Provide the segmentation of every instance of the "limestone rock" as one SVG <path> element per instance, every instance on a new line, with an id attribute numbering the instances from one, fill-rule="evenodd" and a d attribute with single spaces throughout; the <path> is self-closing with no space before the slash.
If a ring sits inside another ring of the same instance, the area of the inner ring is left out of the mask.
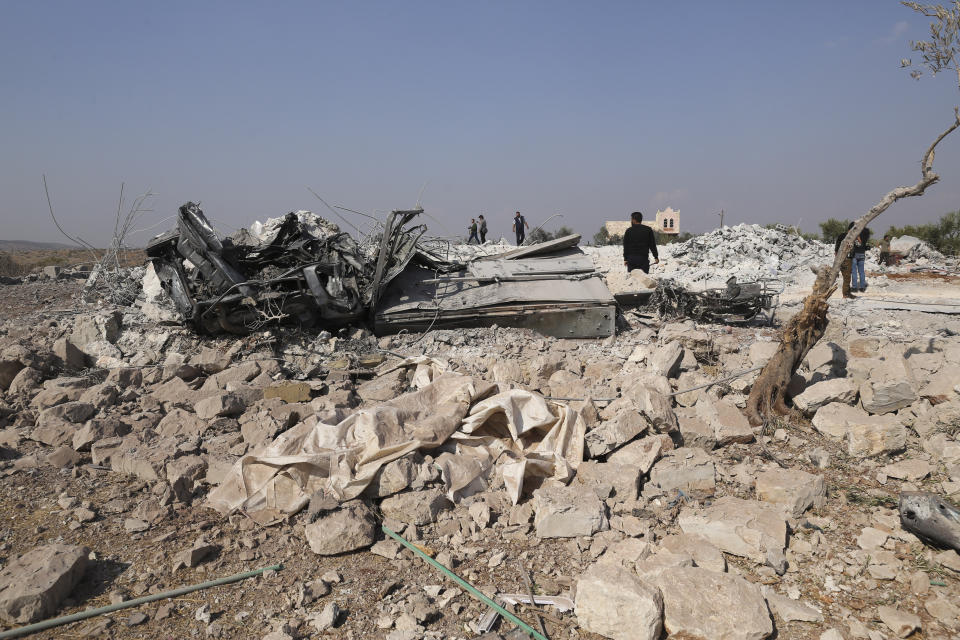
<path id="1" fill-rule="evenodd" d="M 334 511 L 323 514 L 314 522 L 305 526 L 305 535 L 312 551 L 319 555 L 334 555 L 368 547 L 376 541 L 376 528 L 374 515 L 364 503 L 359 501 L 351 501 L 343 504 Z"/>
<path id="2" fill-rule="evenodd" d="M 26 366 L 17 359 L 0 359 L 0 389 L 4 390 L 8 389 L 18 373 Z"/>
<path id="3" fill-rule="evenodd" d="M 737 406 L 725 398 L 716 402 L 704 393 L 695 406 L 696 415 L 709 424 L 713 426 L 716 440 L 719 447 L 734 443 L 748 443 L 754 441 L 754 434 L 749 422 Z"/>
<path id="4" fill-rule="evenodd" d="M 575 612 L 579 625 L 586 630 L 616 640 L 655 640 L 659 638 L 662 628 L 663 602 L 659 590 L 644 583 L 632 572 L 613 563 L 595 563 L 578 579 L 575 603 Z"/>
<path id="5" fill-rule="evenodd" d="M 795 621 L 817 623 L 822 623 L 824 620 L 822 613 L 811 606 L 797 600 L 778 594 L 768 587 L 764 587 L 762 591 L 771 610 L 775 613 L 784 621 L 788 622 Z"/>
<path id="6" fill-rule="evenodd" d="M 234 417 L 243 413 L 244 405 L 240 398 L 236 394 L 223 392 L 207 397 L 197 402 L 195 406 L 195 412 L 198 418 L 205 420 L 214 418 L 227 416 Z"/>
<path id="7" fill-rule="evenodd" d="M 910 405 L 918 399 L 916 382 L 909 364 L 905 358 L 900 357 L 883 361 L 872 369 L 860 386 L 861 406 L 868 412 L 874 414 L 882 414 L 891 412 Z"/>
<path id="8" fill-rule="evenodd" d="M 403 393 L 407 386 L 406 375 L 405 371 L 401 369 L 397 369 L 361 384 L 357 389 L 357 393 L 365 402 L 381 402 L 391 400 Z"/>
<path id="9" fill-rule="evenodd" d="M 767 552 L 773 550 L 781 553 L 786 545 L 787 525 L 781 508 L 767 503 L 724 496 L 700 512 L 686 507 L 681 513 L 678 520 L 682 532 L 702 536 L 722 551 L 750 559 L 759 564 L 767 562 Z"/>
<path id="10" fill-rule="evenodd" d="M 756 479 L 756 494 L 760 500 L 783 505 L 793 516 L 798 517 L 805 511 L 814 505 L 821 506 L 826 500 L 826 488 L 823 476 L 810 474 L 799 470 L 777 468 L 761 472 Z"/>
<path id="11" fill-rule="evenodd" d="M 677 416 L 679 428 L 684 446 L 689 447 L 697 447 L 711 452 L 717 445 L 716 432 L 714 426 L 691 411 L 687 410 L 677 411 Z"/>
<path id="12" fill-rule="evenodd" d="M 64 337 L 57 340 L 53 346 L 53 352 L 60 365 L 69 370 L 76 370 L 86 368 L 86 355 L 69 339 Z"/>
<path id="13" fill-rule="evenodd" d="M 876 612 L 881 621 L 898 637 L 905 638 L 917 630 L 921 629 L 921 619 L 915 614 L 888 606 L 880 606 Z"/>
<path id="14" fill-rule="evenodd" d="M 604 504 L 593 490 L 577 484 L 569 486 L 555 485 L 547 485 L 536 490 L 533 495 L 533 506 L 535 513 L 534 524 L 538 538 L 549 538 L 587 536 L 609 528 Z"/>
<path id="15" fill-rule="evenodd" d="M 590 458 L 598 457 L 615 450 L 644 432 L 648 429 L 649 424 L 645 418 L 632 407 L 628 406 L 621 406 L 613 418 L 602 422 L 586 433 L 584 443 Z"/>
<path id="16" fill-rule="evenodd" d="M 607 458 L 607 462 L 638 468 L 640 474 L 647 474 L 655 463 L 664 453 L 673 449 L 674 445 L 670 437 L 664 434 L 657 434 L 633 441 L 613 452 Z"/>
<path id="17" fill-rule="evenodd" d="M 695 567 L 672 567 L 644 577 L 644 581 L 659 588 L 663 596 L 664 628 L 670 636 L 687 640 L 764 640 L 773 634 L 773 626 L 764 597 L 757 586 L 735 575 L 711 571 Z"/>
<path id="18" fill-rule="evenodd" d="M 633 465 L 610 462 L 584 461 L 578 466 L 575 482 L 596 490 L 599 496 L 607 493 L 605 497 L 611 494 L 615 495 L 619 501 L 636 500 L 638 492 L 639 479 L 643 472 L 639 467 Z"/>
<path id="19" fill-rule="evenodd" d="M 156 430 L 161 436 L 174 437 L 194 437 L 203 435 L 208 427 L 207 422 L 196 415 L 182 409 L 176 408 L 169 412 L 157 425 Z"/>
<path id="20" fill-rule="evenodd" d="M 726 559 L 721 551 L 703 537 L 689 534 L 683 533 L 665 537 L 659 542 L 662 548 L 676 554 L 682 554 L 691 557 L 697 566 L 711 571 L 724 572 L 727 567 Z"/>
<path id="21" fill-rule="evenodd" d="M 822 407 L 832 403 L 852 404 L 856 399 L 858 394 L 858 385 L 852 380 L 845 378 L 834 378 L 807 386 L 802 393 L 793 398 L 793 404 L 807 415 L 813 415 Z"/>
<path id="22" fill-rule="evenodd" d="M 25 554 L 10 561 L 0 572 L 0 618 L 11 624 L 31 623 L 49 617 L 56 612 L 60 603 L 73 589 L 87 568 L 89 550 L 84 547 L 56 544 L 52 544 L 35 548 Z"/>
<path id="23" fill-rule="evenodd" d="M 845 439 L 851 424 L 869 419 L 869 414 L 858 407 L 839 402 L 828 404 L 817 410 L 812 420 L 812 426 L 821 434 L 838 439 Z"/>
<path id="24" fill-rule="evenodd" d="M 402 493 L 384 499 L 380 506 L 381 510 L 385 516 L 412 525 L 422 525 L 435 522 L 439 513 L 444 510 L 452 508 L 452 504 L 439 490 L 432 489 L 428 490 Z"/>
<path id="25" fill-rule="evenodd" d="M 849 425 L 847 453 L 853 457 L 874 456 L 893 453 L 904 450 L 906 443 L 906 428 L 893 416 L 872 416 L 871 419 Z"/>
<path id="26" fill-rule="evenodd" d="M 657 374 L 668 377 L 675 377 L 679 372 L 684 353 L 684 348 L 679 342 L 675 341 L 666 344 L 656 350 L 651 357 L 648 358 L 650 368 Z"/>
<path id="27" fill-rule="evenodd" d="M 668 452 L 655 464 L 650 473 L 650 481 L 644 487 L 644 495 L 653 494 L 654 487 L 659 493 L 668 494 L 675 490 L 681 490 L 690 496 L 707 497 L 713 495 L 716 487 L 716 471 L 714 462 L 710 455 L 701 449 L 682 447 Z"/>

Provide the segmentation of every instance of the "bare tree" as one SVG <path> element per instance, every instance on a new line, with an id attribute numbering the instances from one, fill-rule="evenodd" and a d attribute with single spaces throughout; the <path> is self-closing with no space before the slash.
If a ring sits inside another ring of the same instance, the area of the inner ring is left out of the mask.
<path id="1" fill-rule="evenodd" d="M 828 325 L 827 315 L 830 297 L 836 290 L 836 281 L 845 258 L 853 247 L 855 239 L 869 223 L 881 214 L 895 202 L 903 198 L 921 196 L 928 187 L 939 181 L 939 177 L 933 170 L 935 149 L 941 141 L 960 126 L 960 110 L 954 107 L 954 122 L 934 140 L 921 158 L 921 177 L 914 185 L 895 188 L 889 192 L 865 214 L 856 220 L 839 247 L 832 265 L 819 267 L 813 288 L 804 301 L 802 310 L 789 320 L 784 328 L 779 349 L 768 362 L 752 386 L 746 408 L 747 416 L 753 425 L 762 424 L 773 415 L 782 415 L 788 412 L 784 396 L 789 381 L 804 357 L 823 335 Z M 906 6 L 932 19 L 930 40 L 910 43 L 912 50 L 921 54 L 922 59 L 918 66 L 927 69 L 934 75 L 946 70 L 955 71 L 960 88 L 960 65 L 957 60 L 960 47 L 960 0 L 955 0 L 949 8 L 938 5 L 923 5 L 913 2 L 901 2 Z M 917 79 L 924 72 L 919 68 L 913 68 L 911 75 Z M 915 67 L 910 59 L 903 59 L 901 65 L 908 68 Z"/>

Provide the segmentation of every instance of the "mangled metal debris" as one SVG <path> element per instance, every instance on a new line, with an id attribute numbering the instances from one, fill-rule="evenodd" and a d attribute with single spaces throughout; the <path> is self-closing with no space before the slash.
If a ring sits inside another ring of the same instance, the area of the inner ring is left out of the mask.
<path id="1" fill-rule="evenodd" d="M 615 333 L 616 301 L 589 257 L 576 248 L 579 237 L 575 235 L 468 263 L 464 273 L 441 277 L 426 267 L 412 263 L 396 278 L 376 311 L 374 322 L 377 333 L 390 333 L 402 330 L 423 331 L 432 327 L 449 328 L 499 325 L 534 329 L 546 335 L 571 338 L 607 337 Z"/>
<path id="2" fill-rule="evenodd" d="M 296 212 L 221 240 L 196 203 L 180 206 L 177 228 L 152 240 L 147 249 L 153 268 L 184 320 L 201 332 L 248 333 L 270 323 L 285 322 L 332 327 L 371 319 L 378 334 L 407 330 L 498 325 L 531 328 L 548 335 L 577 338 L 610 336 L 614 333 L 616 303 L 590 258 L 576 248 L 580 237 L 575 235 L 463 264 L 440 257 L 422 241 L 427 227 L 409 225 L 423 209 L 391 212 L 380 233 L 361 244 L 334 225 L 308 212 Z"/>
<path id="3" fill-rule="evenodd" d="M 952 549 L 960 552 L 960 510 L 936 494 L 927 492 L 904 492 L 900 494 L 899 505 L 900 520 L 904 528 L 925 542 L 939 548 Z"/>
<path id="4" fill-rule="evenodd" d="M 738 282 L 735 277 L 730 277 L 725 287 L 711 288 L 700 291 L 691 291 L 669 280 L 661 280 L 654 291 L 648 293 L 644 302 L 638 299 L 634 301 L 666 318 L 684 317 L 706 322 L 747 322 L 764 315 L 767 321 L 772 321 L 774 312 L 784 288 L 782 281 L 774 279 L 764 279 L 748 282 Z"/>
<path id="5" fill-rule="evenodd" d="M 371 246 L 363 246 L 336 226 L 308 212 L 291 213 L 270 223 L 253 227 L 256 234 L 243 230 L 222 241 L 197 204 L 188 203 L 179 208 L 177 228 L 152 240 L 146 250 L 160 279 L 185 321 L 204 333 L 226 332 L 244 334 L 275 321 L 297 322 L 302 325 L 337 326 L 360 320 L 371 312 L 386 285 L 413 258 L 418 240 L 427 229 L 423 226 L 406 227 L 422 210 L 394 211 L 388 216 L 384 230 Z"/>

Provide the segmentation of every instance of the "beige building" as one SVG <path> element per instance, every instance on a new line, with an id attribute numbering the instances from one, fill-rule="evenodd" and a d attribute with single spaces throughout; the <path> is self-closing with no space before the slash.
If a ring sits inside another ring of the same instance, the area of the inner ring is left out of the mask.
<path id="1" fill-rule="evenodd" d="M 647 225 L 657 232 L 669 235 L 675 235 L 679 234 L 680 226 L 680 219 L 679 212 L 670 207 L 665 208 L 667 209 L 657 211 L 654 220 L 644 220 L 643 224 Z M 623 236 L 626 230 L 632 223 L 629 221 L 607 221 L 604 226 L 610 236 Z"/>

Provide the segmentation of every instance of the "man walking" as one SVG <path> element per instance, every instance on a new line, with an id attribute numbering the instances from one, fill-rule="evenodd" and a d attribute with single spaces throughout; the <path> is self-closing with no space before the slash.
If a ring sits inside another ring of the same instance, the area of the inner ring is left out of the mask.
<path id="1" fill-rule="evenodd" d="M 520 247 L 525 239 L 525 229 L 529 229 L 529 225 L 525 220 L 524 216 L 521 215 L 519 211 L 517 211 L 514 218 L 513 229 L 516 235 L 516 245 Z"/>
<path id="2" fill-rule="evenodd" d="M 480 224 L 479 231 L 480 239 L 480 243 L 483 244 L 486 242 L 486 237 L 488 229 L 487 223 L 483 215 L 479 215 Z"/>
<path id="3" fill-rule="evenodd" d="M 478 226 L 476 220 L 472 218 L 469 226 L 469 230 L 470 234 L 468 239 L 467 244 L 471 244 L 474 240 L 480 245 L 480 241 L 477 234 L 478 230 Z"/>
<path id="4" fill-rule="evenodd" d="M 853 247 L 844 258 L 841 268 L 842 297 L 846 299 L 854 299 L 855 297 L 851 292 L 851 277 L 853 257 Z M 854 223 L 850 222 L 847 230 L 838 235 L 835 242 L 835 255 L 839 252 L 840 246 L 846 236 L 848 231 L 853 228 Z"/>
<path id="5" fill-rule="evenodd" d="M 640 269 L 645 273 L 649 273 L 650 264 L 648 255 L 653 254 L 654 264 L 659 264 L 659 260 L 654 232 L 650 227 L 642 224 L 643 217 L 641 212 L 637 211 L 631 214 L 631 225 L 623 235 L 624 263 L 629 272 L 635 269 Z"/>

